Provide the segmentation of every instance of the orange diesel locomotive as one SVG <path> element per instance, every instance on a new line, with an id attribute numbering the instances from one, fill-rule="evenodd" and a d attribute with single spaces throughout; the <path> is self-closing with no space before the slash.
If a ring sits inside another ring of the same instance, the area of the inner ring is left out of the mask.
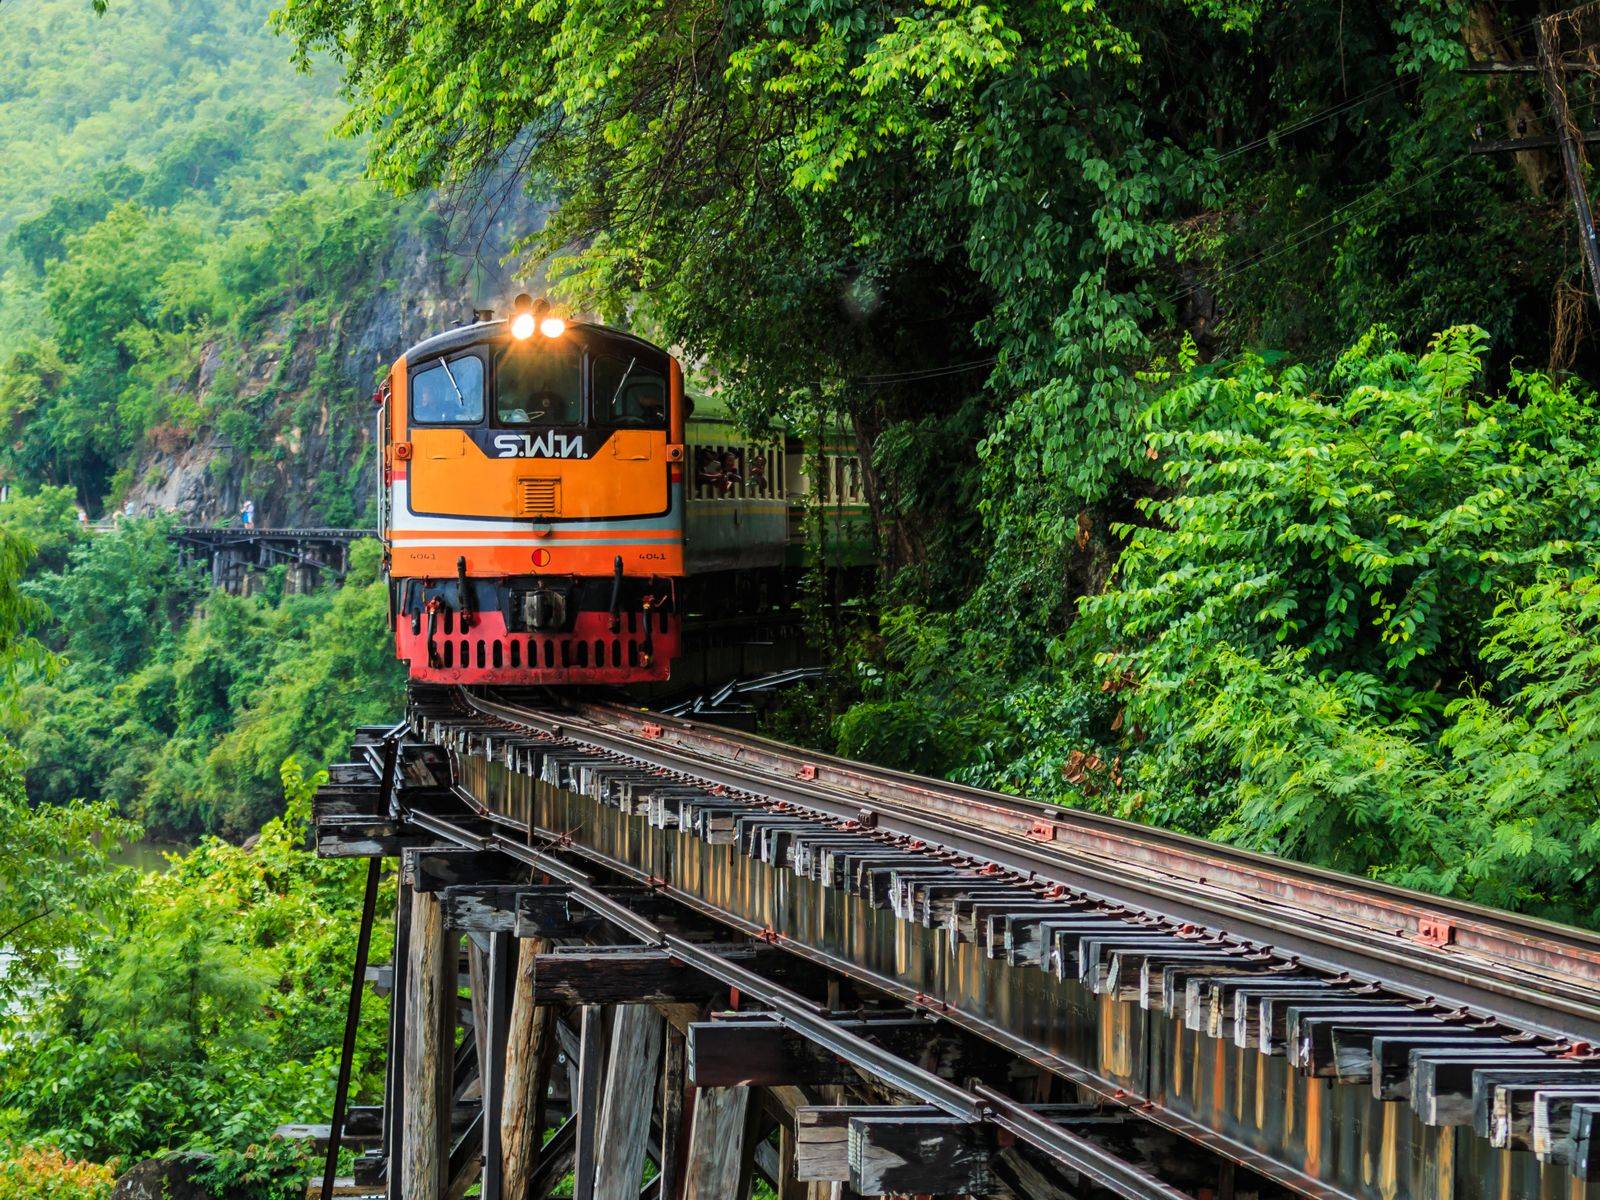
<path id="1" fill-rule="evenodd" d="M 595 325 L 567 321 L 519 296 L 510 320 L 484 320 L 437 335 L 413 347 L 394 364 L 379 391 L 382 469 L 380 520 L 386 544 L 396 650 L 414 679 L 438 683 L 615 684 L 666 679 L 681 644 L 679 591 L 684 573 L 685 407 L 681 368 L 669 353 L 636 337 Z"/>

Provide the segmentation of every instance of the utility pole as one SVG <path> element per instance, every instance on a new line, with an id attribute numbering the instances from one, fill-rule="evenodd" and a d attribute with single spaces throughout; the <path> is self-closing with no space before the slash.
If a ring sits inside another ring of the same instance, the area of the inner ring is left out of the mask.
<path id="1" fill-rule="evenodd" d="M 1473 153 L 1496 153 L 1553 148 L 1559 151 L 1564 179 L 1578 223 L 1580 247 L 1596 305 L 1600 309 L 1600 237 L 1596 234 L 1593 212 L 1584 175 L 1585 165 L 1581 144 L 1600 141 L 1600 132 L 1575 130 L 1567 100 L 1567 77 L 1581 65 L 1568 63 L 1562 58 L 1558 23 L 1565 14 L 1543 14 L 1535 26 L 1537 56 L 1532 60 L 1476 62 L 1463 69 L 1470 74 L 1538 74 L 1554 128 L 1553 136 L 1473 143 Z"/>
<path id="2" fill-rule="evenodd" d="M 1575 137 L 1566 94 L 1566 72 L 1558 57 L 1559 33 L 1554 27 L 1558 16 L 1545 16 L 1537 23 L 1536 36 L 1541 79 L 1555 127 L 1565 179 L 1578 221 L 1581 247 L 1596 304 L 1600 307 L 1600 242 L 1597 238 L 1584 172 L 1584 158 Z"/>

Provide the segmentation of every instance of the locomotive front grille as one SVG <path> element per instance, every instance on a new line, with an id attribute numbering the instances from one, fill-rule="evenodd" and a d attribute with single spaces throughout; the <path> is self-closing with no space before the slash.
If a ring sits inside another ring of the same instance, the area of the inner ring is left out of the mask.
<path id="1" fill-rule="evenodd" d="M 552 477 L 525 477 L 517 479 L 517 511 L 519 516 L 558 516 L 559 496 L 559 479 Z"/>

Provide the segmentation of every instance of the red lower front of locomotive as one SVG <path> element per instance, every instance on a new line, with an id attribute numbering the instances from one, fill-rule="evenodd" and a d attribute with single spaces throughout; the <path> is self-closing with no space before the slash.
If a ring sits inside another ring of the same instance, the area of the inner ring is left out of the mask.
<path id="1" fill-rule="evenodd" d="M 615 685 L 666 680 L 682 643 L 671 580 L 497 581 L 474 580 L 450 581 L 406 580 L 395 584 L 396 656 L 407 663 L 410 678 L 427 683 L 579 686 Z"/>

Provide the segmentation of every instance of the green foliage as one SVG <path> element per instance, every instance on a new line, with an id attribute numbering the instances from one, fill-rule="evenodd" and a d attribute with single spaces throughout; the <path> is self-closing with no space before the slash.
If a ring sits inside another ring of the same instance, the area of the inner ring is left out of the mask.
<path id="1" fill-rule="evenodd" d="M 213 371 L 204 390 L 195 383 L 200 362 L 251 360 L 258 352 L 253 344 L 294 303 L 306 306 L 295 319 L 308 322 L 314 312 L 357 303 L 378 284 L 375 267 L 403 227 L 392 204 L 365 186 L 314 185 L 291 198 L 265 197 L 261 211 L 242 215 L 217 232 L 208 232 L 203 221 L 148 207 L 136 198 L 116 204 L 81 229 L 63 232 L 38 251 L 43 305 L 34 333 L 8 338 L 0 321 L 0 421 L 14 438 L 4 457 L 13 471 L 30 479 L 70 484 L 91 507 L 119 489 L 117 471 L 153 438 L 167 443 L 213 426 L 243 456 L 266 458 L 262 427 L 281 418 L 270 384 L 250 409 L 242 406 L 232 371 Z M 341 397 L 337 409 L 342 427 L 359 420 L 361 398 L 330 368 L 309 383 Z M 349 453 L 356 439 L 334 433 L 335 451 Z M 326 407 L 326 393 L 313 400 Z"/>
<path id="2" fill-rule="evenodd" d="M 146 203 L 164 208 L 194 189 L 214 188 L 247 205 L 265 186 L 290 191 L 307 178 L 350 162 L 353 148 L 329 147 L 322 133 L 338 117 L 337 99 L 326 75 L 298 78 L 288 69 L 283 48 L 265 27 L 265 8 L 248 0 L 217 0 L 200 6 L 165 0 L 116 5 L 99 17 L 81 0 L 44 0 L 0 7 L 0 29 L 12 51 L 0 65 L 0 129 L 26 133 L 0 139 L 0 242 L 31 215 L 48 207 L 68 219 L 80 219 L 71 208 L 57 210 L 54 201 L 69 187 L 94 180 L 114 198 L 130 198 L 141 191 Z M 149 177 L 133 185 L 115 172 L 127 164 L 149 169 Z M 288 152 L 264 162 L 257 149 L 262 142 L 278 142 Z"/>
<path id="3" fill-rule="evenodd" d="M 52 978 L 61 967 L 63 952 L 115 894 L 117 881 L 108 864 L 111 851 L 138 831 L 131 823 L 117 819 L 107 804 L 82 804 L 62 808 L 33 806 L 23 788 L 22 759 L 8 742 L 0 741 L 0 941 L 10 953 L 10 966 L 0 978 L 0 1009 L 7 1009 L 34 984 Z M 41 618 L 41 607 L 20 591 L 18 582 L 32 548 L 10 529 L 0 525 L 0 677 L 9 695 L 19 672 L 38 673 L 49 665 L 27 625 Z"/>
<path id="4" fill-rule="evenodd" d="M 882 613 L 880 639 L 855 647 L 859 702 L 833 726 L 843 750 L 1061 803 L 1080 805 L 1394 882 L 1590 925 L 1600 905 L 1591 865 L 1600 834 L 1592 800 L 1600 783 L 1600 577 L 1600 396 L 1573 379 L 1515 370 L 1503 390 L 1488 385 L 1482 331 L 1456 327 L 1410 355 L 1387 330 L 1373 330 L 1327 366 L 1275 365 L 1250 356 L 1230 367 L 1189 369 L 1155 390 L 1139 421 L 1164 486 L 1136 503 L 1108 586 L 1083 600 L 1069 632 L 1044 644 L 997 629 L 977 599 L 954 617 L 911 607 Z"/>
<path id="5" fill-rule="evenodd" d="M 275 1124 L 327 1106 L 336 1070 L 342 1007 L 362 891 L 361 873 L 352 864 L 320 859 L 304 848 L 312 794 L 318 782 L 291 761 L 282 773 L 288 811 L 266 823 L 249 851 L 210 839 L 162 873 L 144 875 L 126 887 L 107 926 L 81 943 L 81 958 L 44 1003 L 11 1021 L 12 1052 L 0 1072 L 4 1100 L 21 1134 L 80 1155 L 133 1159 L 172 1150 L 205 1154 L 203 1177 L 244 1196 L 287 1197 L 306 1168 L 295 1148 L 265 1143 Z M 385 1045 L 381 1007 L 372 1001 L 358 1041 L 356 1088 L 367 1095 L 380 1079 Z"/>
<path id="6" fill-rule="evenodd" d="M 11 732 L 26 759 L 29 794 L 38 802 L 67 805 L 79 797 L 104 798 L 161 833 L 189 836 L 202 831 L 245 837 L 277 808 L 279 765 L 293 754 L 321 764 L 343 748 L 354 725 L 392 721 L 400 709 L 401 673 L 388 645 L 385 588 L 379 576 L 381 547 L 373 541 L 353 546 L 350 571 L 343 586 L 302 595 L 285 595 L 281 585 L 244 598 L 205 593 L 192 569 L 180 568 L 161 519 L 135 519 L 88 539 L 71 552 L 68 568 L 28 584 L 51 607 L 50 643 L 65 650 L 67 667 L 54 678 L 35 678 L 21 690 Z"/>
<path id="7" fill-rule="evenodd" d="M 113 851 L 139 834 L 138 826 L 116 816 L 112 807 L 105 803 L 34 807 L 24 792 L 21 758 L 9 744 L 0 743 L 0 939 L 10 952 L 7 972 L 0 979 L 0 1004 L 11 1005 L 41 981 L 50 980 L 62 969 L 62 956 L 100 915 L 100 910 L 115 899 L 123 882 L 111 866 Z"/>
<path id="8" fill-rule="evenodd" d="M 30 591 L 42 598 L 54 616 L 60 648 L 86 668 L 118 677 L 126 675 L 172 637 L 174 629 L 185 620 L 202 592 L 198 567 L 180 565 L 178 550 L 169 536 L 172 522 L 166 518 L 121 521 L 109 532 L 85 539 L 70 553 L 69 567 L 60 573 L 43 577 L 30 586 Z"/>
<path id="9" fill-rule="evenodd" d="M 1149 431 L 1171 491 L 1144 504 L 1151 523 L 1129 530 L 1115 586 L 1084 605 L 1109 647 L 1100 660 L 1123 686 L 1137 788 L 1121 801 L 1133 811 L 1282 854 L 1569 919 L 1591 920 L 1597 899 L 1581 847 L 1594 844 L 1589 746 L 1580 701 L 1593 654 L 1592 574 L 1600 565 L 1600 478 L 1594 466 L 1600 404 L 1590 389 L 1515 371 L 1507 395 L 1483 388 L 1484 337 L 1478 330 L 1451 329 L 1414 357 L 1381 330 L 1366 336 L 1321 375 L 1293 366 L 1274 373 L 1257 361 L 1176 386 L 1148 411 Z"/>
<path id="10" fill-rule="evenodd" d="M 1479 632 L 1502 592 L 1540 564 L 1580 564 L 1600 536 L 1600 482 L 1592 452 L 1600 433 L 1592 394 L 1533 374 L 1514 373 L 1510 396 L 1485 396 L 1479 391 L 1485 342 L 1479 330 L 1455 329 L 1439 336 L 1428 353 L 1415 358 L 1399 352 L 1391 335 L 1375 330 L 1333 364 L 1324 395 L 1301 368 L 1273 373 L 1257 362 L 1176 388 L 1149 410 L 1150 439 L 1172 491 L 1141 505 L 1150 524 L 1127 528 L 1118 589 L 1089 603 L 1089 612 L 1107 623 L 1111 638 L 1140 646 L 1127 663 L 1144 684 L 1141 712 L 1164 725 L 1193 669 L 1196 648 L 1228 643 L 1265 659 L 1279 646 L 1306 650 L 1311 671 L 1345 677 L 1347 690 L 1380 716 L 1425 724 L 1451 692 L 1481 676 Z"/>
<path id="11" fill-rule="evenodd" d="M 0 525 L 30 545 L 33 550 L 31 569 L 37 572 L 59 572 L 66 567 L 70 551 L 88 535 L 78 518 L 76 502 L 71 489 L 45 486 L 34 491 L 15 494 L 0 508 Z"/>
<path id="12" fill-rule="evenodd" d="M 27 49 L 0 69 L 0 130 L 27 130 L 27 137 L 0 138 L 0 421 L 5 430 L 0 477 L 73 487 L 92 512 L 128 489 L 134 460 L 159 458 L 211 428 L 228 440 L 247 493 L 276 479 L 267 435 L 279 428 L 332 424 L 330 462 L 349 463 L 358 449 L 350 426 L 365 420 L 364 387 L 349 388 L 342 316 L 372 298 L 385 278 L 384 262 L 401 234 L 416 231 L 411 214 L 356 178 L 357 149 L 325 138 L 337 110 L 329 77 L 299 78 L 266 28 L 262 0 L 224 0 L 201 11 L 165 2 L 121 7 L 96 20 L 78 0 L 46 0 L 0 12 L 0 30 Z"/>

